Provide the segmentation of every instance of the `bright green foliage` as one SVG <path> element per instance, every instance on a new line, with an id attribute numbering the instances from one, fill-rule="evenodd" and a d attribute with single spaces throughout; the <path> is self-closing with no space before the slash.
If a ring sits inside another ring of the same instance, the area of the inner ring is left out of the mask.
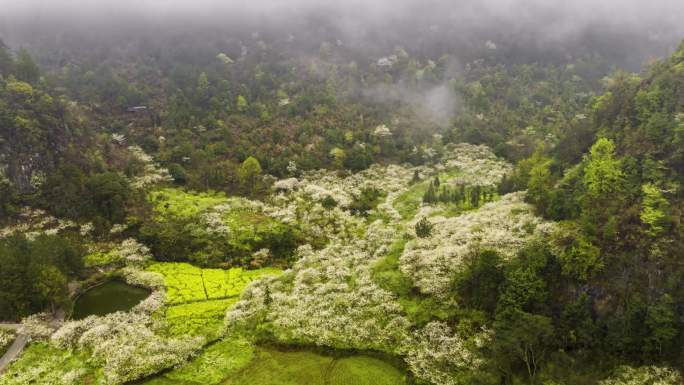
<path id="1" fill-rule="evenodd" d="M 234 284 L 241 281 L 241 276 L 242 268 L 233 268 L 228 270 L 218 269 L 203 269 L 202 272 L 203 279 L 205 283 L 208 298 L 221 298 L 236 295 L 234 289 Z"/>
<path id="2" fill-rule="evenodd" d="M 413 287 L 413 281 L 399 270 L 399 259 L 405 247 L 407 240 L 401 239 L 393 244 L 385 257 L 377 261 L 373 267 L 373 280 L 384 289 L 392 292 L 400 296 L 407 296 Z"/>
<path id="3" fill-rule="evenodd" d="M 346 159 L 346 152 L 341 148 L 336 148 L 338 147 L 334 148 L 330 151 L 330 156 L 334 161 L 334 165 L 338 168 L 343 168 L 345 159 Z"/>
<path id="4" fill-rule="evenodd" d="M 202 301 L 185 304 L 170 306 L 166 309 L 165 317 L 168 324 L 168 334 L 175 336 L 183 336 L 187 335 L 196 336 L 200 335 L 214 338 L 219 335 L 223 325 L 226 310 L 236 302 L 239 298 L 235 297 L 227 299 Z"/>
<path id="5" fill-rule="evenodd" d="M 167 294 L 167 304 L 178 304 L 211 299 L 219 299 L 239 296 L 248 283 L 263 276 L 278 274 L 279 270 L 271 268 L 252 270 L 244 270 L 236 268 L 228 270 L 214 269 L 202 269 L 186 263 L 156 263 L 147 267 L 147 271 L 157 272 L 163 275 Z"/>
<path id="6" fill-rule="evenodd" d="M 620 189 L 623 177 L 623 174 L 620 168 L 620 161 L 614 158 L 615 146 L 611 140 L 604 138 L 600 138 L 592 147 L 589 155 L 587 158 L 588 163 L 585 169 L 584 179 L 584 183 L 591 197 L 596 198 L 607 198 L 607 195 Z"/>
<path id="7" fill-rule="evenodd" d="M 401 215 L 403 219 L 409 219 L 413 217 L 418 210 L 422 202 L 422 198 L 430 185 L 427 181 L 422 183 L 417 183 L 413 185 L 407 190 L 399 195 L 393 202 L 394 207 Z"/>
<path id="8" fill-rule="evenodd" d="M 254 157 L 250 156 L 243 162 L 238 172 L 238 176 L 241 187 L 247 191 L 252 191 L 256 187 L 262 172 L 261 166 L 258 160 Z"/>
<path id="9" fill-rule="evenodd" d="M 12 363 L 2 378 L 2 385 L 49 384 L 78 384 L 97 383 L 102 377 L 101 371 L 94 368 L 88 364 L 89 355 L 83 352 L 57 349 L 44 342 L 35 342 L 30 344 L 14 363 Z"/>
<path id="10" fill-rule="evenodd" d="M 202 269 L 186 263 L 155 263 L 146 270 L 163 274 L 167 294 L 166 301 L 170 306 L 165 309 L 164 315 L 168 325 L 167 333 L 174 336 L 199 335 L 212 339 L 219 336 L 222 329 L 226 310 L 236 302 L 245 287 L 252 281 L 267 275 L 279 274 L 278 270 L 269 268 L 247 271 L 237 268 L 228 270 L 214 269 Z"/>
<path id="11" fill-rule="evenodd" d="M 8 91 L 12 93 L 15 97 L 24 98 L 30 98 L 33 94 L 33 90 L 32 86 L 28 83 L 20 81 L 9 81 L 6 87 Z"/>
<path id="12" fill-rule="evenodd" d="M 237 98 L 237 110 L 240 112 L 244 112 L 246 111 L 248 107 L 248 103 L 245 97 L 241 95 L 240 94 Z"/>
<path id="13" fill-rule="evenodd" d="M 642 186 L 642 190 L 644 195 L 642 203 L 643 208 L 640 214 L 641 221 L 648 226 L 647 233 L 652 236 L 656 236 L 663 231 L 667 217 L 667 211 L 669 208 L 669 203 L 663 196 L 662 191 L 656 186 L 650 183 Z"/>
<path id="14" fill-rule="evenodd" d="M 147 198 L 155 204 L 155 212 L 163 216 L 169 215 L 181 218 L 192 218 L 203 212 L 217 205 L 226 203 L 229 201 L 225 194 L 218 192 L 213 192 L 189 193 L 179 189 L 167 188 L 151 192 Z"/>
<path id="15" fill-rule="evenodd" d="M 89 254 L 84 257 L 84 266 L 89 268 L 110 265 L 117 262 L 122 258 L 113 251 L 105 252 L 100 251 L 96 251 Z"/>
<path id="16" fill-rule="evenodd" d="M 198 268 L 186 263 L 156 263 L 147 267 L 147 271 L 161 273 L 164 277 L 164 281 L 167 292 L 167 303 L 172 304 L 176 304 L 204 300 L 208 300 L 204 286 L 204 282 L 202 276 L 202 269 Z"/>
<path id="17" fill-rule="evenodd" d="M 600 251 L 583 233 L 581 229 L 571 223 L 564 223 L 552 234 L 552 241 L 557 255 L 561 264 L 563 273 L 581 280 L 586 280 L 603 268 L 603 261 L 601 258 Z"/>
<path id="18" fill-rule="evenodd" d="M 264 268 L 256 270 L 244 270 L 241 268 L 232 268 L 228 270 L 214 269 L 203 269 L 202 273 L 208 297 L 210 298 L 221 298 L 238 296 L 247 284 L 253 280 L 268 275 L 280 274 L 280 270 L 271 268 Z"/>
<path id="19" fill-rule="evenodd" d="M 550 169 L 552 162 L 550 159 L 544 158 L 539 158 L 529 172 L 529 176 L 527 196 L 527 200 L 538 208 L 539 212 L 543 214 L 547 212 L 551 203 L 551 192 L 554 181 Z"/>

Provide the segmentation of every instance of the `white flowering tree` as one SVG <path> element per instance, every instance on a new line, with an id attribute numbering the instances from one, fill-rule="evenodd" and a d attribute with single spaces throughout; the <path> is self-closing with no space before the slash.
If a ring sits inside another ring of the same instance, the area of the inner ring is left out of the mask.
<path id="1" fill-rule="evenodd" d="M 128 149 L 132 156 L 137 160 L 143 164 L 143 170 L 142 174 L 134 177 L 131 184 L 134 188 L 141 189 L 156 184 L 164 182 L 171 182 L 173 179 L 167 169 L 159 166 L 150 155 L 146 154 L 139 146 L 129 146 Z"/>
<path id="2" fill-rule="evenodd" d="M 497 201 L 489 203 L 477 210 L 454 218 L 434 217 L 430 220 L 434 226 L 430 237 L 414 239 L 408 243 L 400 259 L 400 268 L 405 275 L 413 278 L 417 287 L 423 292 L 428 294 L 443 295 L 447 293 L 452 275 L 461 268 L 464 257 L 478 248 L 494 250 L 506 258 L 511 258 L 528 242 L 536 236 L 548 233 L 552 226 L 533 215 L 531 206 L 523 202 L 523 193 L 511 193 Z"/>
<path id="3" fill-rule="evenodd" d="M 479 350 L 492 338 L 487 331 L 480 332 L 470 338 L 466 338 L 453 331 L 449 326 L 442 322 L 430 322 L 423 328 L 414 332 L 406 344 L 406 360 L 412 372 L 420 378 L 427 380 L 433 384 L 450 385 L 464 385 L 473 383 L 473 376 L 485 376 L 478 372 L 485 362 Z"/>
<path id="4" fill-rule="evenodd" d="M 635 368 L 630 366 L 621 366 L 614 370 L 611 376 L 599 382 L 599 385 L 672 385 L 684 383 L 684 379 L 679 371 L 673 368 L 652 366 L 644 366 Z"/>
<path id="5" fill-rule="evenodd" d="M 389 253 L 393 244 L 405 242 L 404 236 L 411 238 L 399 257 L 398 269 L 426 296 L 442 301 L 454 273 L 459 270 L 462 259 L 473 250 L 481 247 L 495 250 L 509 260 L 529 241 L 550 231 L 551 226 L 532 214 L 532 208 L 522 201 L 524 193 L 509 194 L 474 211 L 453 217 L 434 215 L 442 212 L 425 203 L 414 217 L 405 220 L 395 207 L 394 201 L 411 193 L 412 182 L 434 175 L 447 175 L 443 183 L 494 188 L 512 166 L 496 157 L 486 146 L 463 145 L 446 146 L 443 158 L 431 166 L 413 167 L 375 165 L 364 171 L 345 177 L 329 171 L 306 172 L 298 177 L 275 182 L 273 195 L 263 212 L 286 223 L 298 224 L 308 239 L 326 239 L 323 247 L 301 246 L 296 253 L 297 262 L 280 277 L 272 277 L 253 282 L 246 290 L 241 299 L 226 315 L 226 330 L 233 332 L 265 333 L 284 343 L 308 344 L 348 349 L 373 349 L 403 356 L 412 372 L 423 381 L 436 384 L 468 384 L 476 376 L 485 376 L 482 347 L 491 340 L 490 332 L 482 330 L 465 336 L 453 330 L 445 322 L 429 322 L 425 325 L 415 323 L 395 294 L 379 286 L 373 275 L 374 266 Z M 384 198 L 368 216 L 383 219 L 370 221 L 350 213 L 353 202 L 368 187 L 383 191 Z M 415 238 L 414 223 L 426 216 L 435 227 L 425 238 Z"/>

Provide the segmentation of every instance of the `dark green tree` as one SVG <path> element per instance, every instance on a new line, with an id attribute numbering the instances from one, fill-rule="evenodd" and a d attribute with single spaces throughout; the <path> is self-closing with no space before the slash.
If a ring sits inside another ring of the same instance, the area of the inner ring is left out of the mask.
<path id="1" fill-rule="evenodd" d="M 432 230 L 434 226 L 426 217 L 424 217 L 415 224 L 415 231 L 417 236 L 421 238 L 425 238 L 429 237 L 432 233 Z"/>
<path id="2" fill-rule="evenodd" d="M 22 48 L 17 53 L 16 61 L 15 66 L 15 71 L 16 77 L 20 80 L 31 83 L 34 83 L 38 81 L 40 76 L 40 69 L 26 49 Z"/>

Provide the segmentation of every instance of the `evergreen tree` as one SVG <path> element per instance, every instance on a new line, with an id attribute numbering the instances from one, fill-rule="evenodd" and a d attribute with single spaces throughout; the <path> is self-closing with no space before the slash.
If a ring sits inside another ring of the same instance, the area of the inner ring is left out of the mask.
<path id="1" fill-rule="evenodd" d="M 28 82 L 33 83 L 37 82 L 40 76 L 40 71 L 37 65 L 29 53 L 26 49 L 22 48 L 17 52 L 17 56 L 15 66 L 15 71 L 16 77 L 20 80 Z"/>
<path id="2" fill-rule="evenodd" d="M 424 216 L 421 220 L 416 223 L 415 228 L 416 235 L 421 238 L 426 238 L 430 236 L 434 225 L 425 217 Z"/>

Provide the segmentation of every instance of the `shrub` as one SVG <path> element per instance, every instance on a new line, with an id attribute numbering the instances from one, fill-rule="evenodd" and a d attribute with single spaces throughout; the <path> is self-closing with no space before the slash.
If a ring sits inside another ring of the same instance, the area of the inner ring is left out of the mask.
<path id="1" fill-rule="evenodd" d="M 421 238 L 426 238 L 430 236 L 432 232 L 433 226 L 433 224 L 425 217 L 424 216 L 421 220 L 416 223 L 415 228 L 416 235 Z"/>

